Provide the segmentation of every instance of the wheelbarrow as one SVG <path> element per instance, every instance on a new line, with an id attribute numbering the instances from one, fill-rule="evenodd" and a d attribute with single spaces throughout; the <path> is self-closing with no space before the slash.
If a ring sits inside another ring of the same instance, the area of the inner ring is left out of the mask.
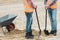
<path id="1" fill-rule="evenodd" d="M 15 24 L 11 22 L 13 22 L 13 20 L 18 16 L 16 15 L 7 15 L 0 18 L 0 26 L 2 27 L 6 27 L 6 28 L 8 31 L 9 32 L 15 29 Z"/>

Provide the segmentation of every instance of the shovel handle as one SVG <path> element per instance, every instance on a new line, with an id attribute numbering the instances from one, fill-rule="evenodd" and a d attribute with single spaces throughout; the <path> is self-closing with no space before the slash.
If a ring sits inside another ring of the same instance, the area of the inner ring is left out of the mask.
<path id="1" fill-rule="evenodd" d="M 37 21 L 39 30 L 40 30 L 40 26 L 38 16 L 37 12 L 37 8 L 35 8 L 35 10 Z"/>
<path id="2" fill-rule="evenodd" d="M 39 21 L 37 12 L 37 8 L 35 8 L 35 11 L 37 20 L 39 31 L 38 39 L 40 37 L 41 33 L 41 31 Z"/>
<path id="3" fill-rule="evenodd" d="M 47 28 L 47 10 L 45 6 L 46 15 L 45 13 L 45 31 Z"/>

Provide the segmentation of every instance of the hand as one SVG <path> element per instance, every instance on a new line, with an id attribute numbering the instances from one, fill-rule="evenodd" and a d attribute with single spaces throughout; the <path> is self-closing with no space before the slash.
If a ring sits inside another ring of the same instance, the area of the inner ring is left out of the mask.
<path id="1" fill-rule="evenodd" d="M 46 9 L 50 6 L 49 5 L 45 5 Z"/>
<path id="2" fill-rule="evenodd" d="M 38 7 L 35 5 L 33 5 L 34 10 L 36 8 Z"/>

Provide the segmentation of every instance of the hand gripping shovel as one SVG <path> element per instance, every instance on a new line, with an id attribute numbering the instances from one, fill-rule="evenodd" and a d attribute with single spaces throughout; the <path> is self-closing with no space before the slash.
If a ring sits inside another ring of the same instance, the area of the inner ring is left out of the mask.
<path id="1" fill-rule="evenodd" d="M 49 33 L 47 29 L 47 9 L 45 7 L 46 12 L 45 17 L 45 28 L 44 33 L 47 35 L 49 35 Z"/>
<path id="2" fill-rule="evenodd" d="M 35 11 L 37 20 L 39 31 L 38 39 L 40 37 L 41 33 L 41 31 L 39 21 L 37 13 L 37 9 L 35 7 Z"/>

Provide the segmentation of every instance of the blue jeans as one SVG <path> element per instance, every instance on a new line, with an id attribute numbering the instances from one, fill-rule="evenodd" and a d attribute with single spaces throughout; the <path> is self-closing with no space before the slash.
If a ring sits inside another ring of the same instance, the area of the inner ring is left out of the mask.
<path id="1" fill-rule="evenodd" d="M 51 31 L 57 30 L 57 22 L 56 18 L 57 14 L 57 9 L 48 9 L 48 12 L 51 23 Z"/>
<path id="2" fill-rule="evenodd" d="M 32 16 L 33 12 L 25 12 L 26 18 L 26 33 L 29 32 L 33 31 L 32 30 L 32 28 L 31 30 L 33 20 Z"/>

